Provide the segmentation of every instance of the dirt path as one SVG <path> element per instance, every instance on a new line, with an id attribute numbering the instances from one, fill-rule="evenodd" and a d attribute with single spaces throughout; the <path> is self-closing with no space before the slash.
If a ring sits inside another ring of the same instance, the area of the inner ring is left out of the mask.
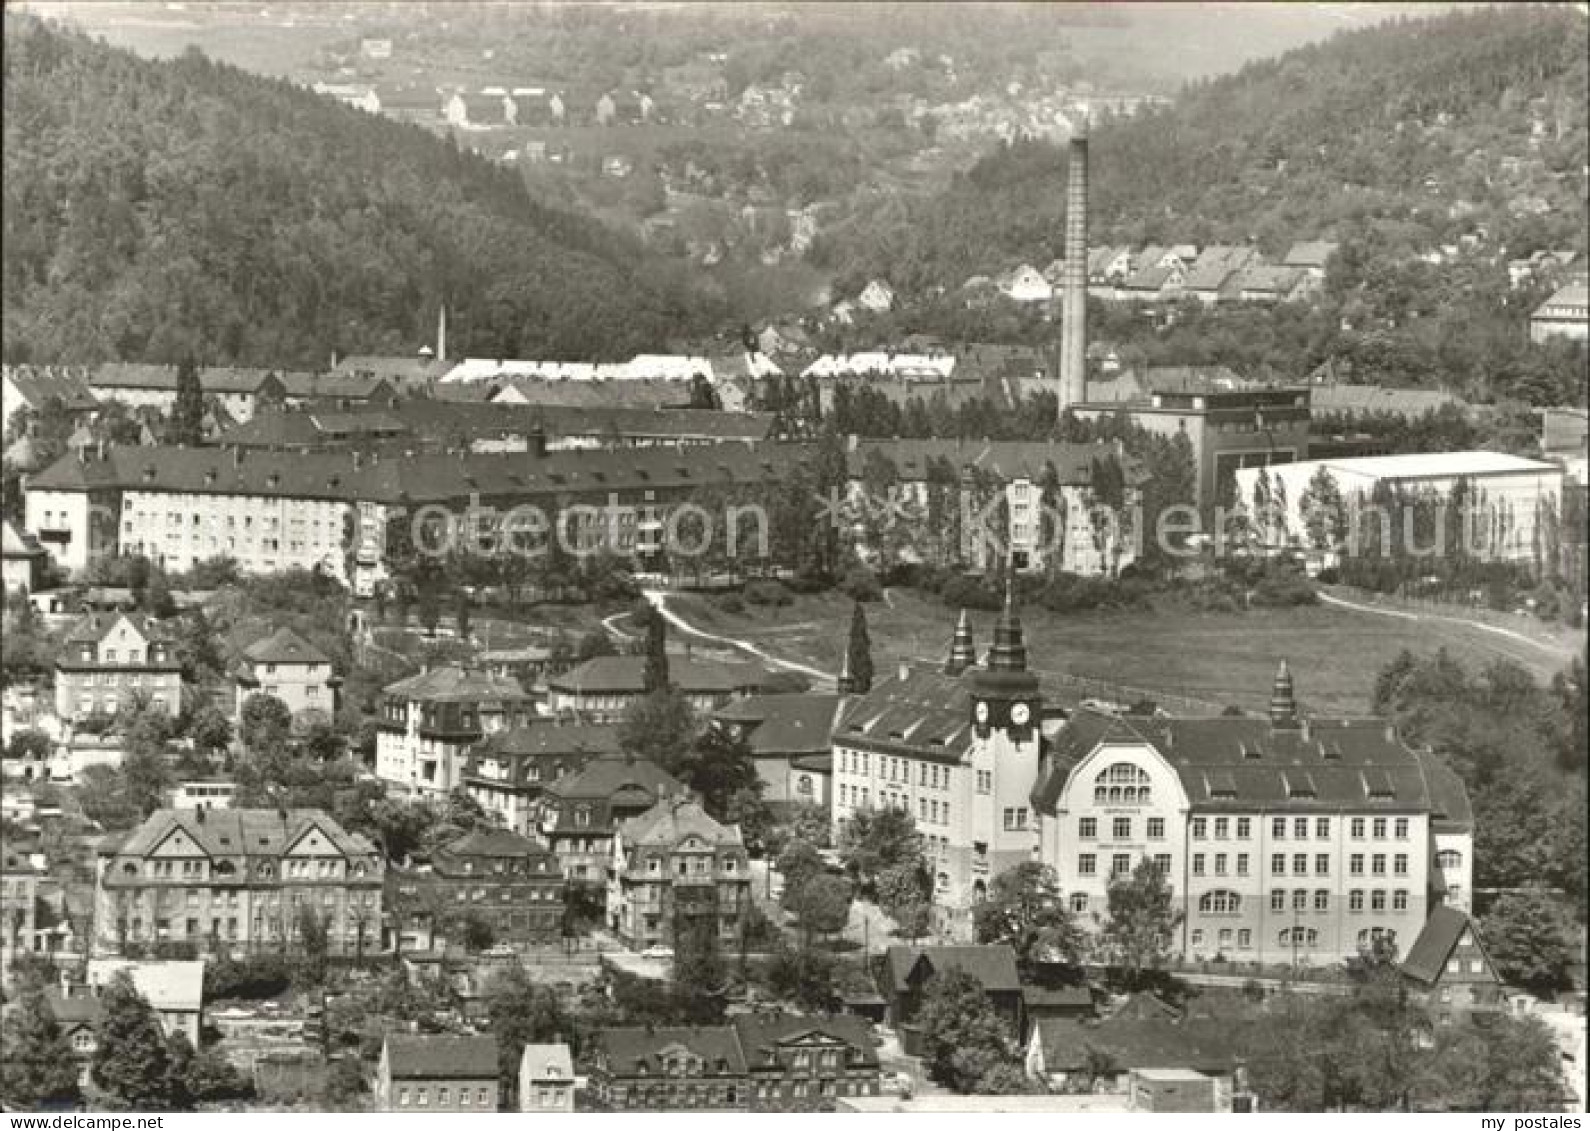
<path id="1" fill-rule="evenodd" d="M 1414 621 L 1446 622 L 1463 628 L 1492 634 L 1524 645 L 1561 663 L 1570 661 L 1574 654 L 1572 650 L 1550 641 L 1544 640 L 1513 630 L 1479 621 L 1441 614 L 1414 612 L 1349 601 L 1322 591 L 1317 595 L 1323 603 L 1357 612 Z"/>
<path id="2" fill-rule="evenodd" d="M 836 678 L 833 674 L 799 662 L 782 659 L 769 653 L 757 645 L 748 641 L 718 635 L 699 629 L 685 621 L 667 605 L 668 594 L 660 590 L 643 590 L 643 595 L 662 615 L 671 625 L 690 636 L 731 647 L 759 659 L 776 668 L 792 671 L 811 677 L 823 688 L 832 687 Z"/>

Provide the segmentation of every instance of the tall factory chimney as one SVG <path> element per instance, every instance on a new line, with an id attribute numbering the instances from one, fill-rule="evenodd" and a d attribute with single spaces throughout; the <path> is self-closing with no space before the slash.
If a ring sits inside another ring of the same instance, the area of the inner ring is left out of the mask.
<path id="1" fill-rule="evenodd" d="M 1062 413 L 1070 406 L 1086 400 L 1086 300 L 1087 294 L 1088 110 L 1085 103 L 1070 114 L 1071 134 L 1069 148 L 1061 313 L 1062 327 L 1059 374 L 1059 408 Z"/>

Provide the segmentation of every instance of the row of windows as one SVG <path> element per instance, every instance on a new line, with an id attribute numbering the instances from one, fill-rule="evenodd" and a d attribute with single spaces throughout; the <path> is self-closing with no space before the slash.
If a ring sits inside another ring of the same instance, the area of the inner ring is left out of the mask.
<path id="1" fill-rule="evenodd" d="M 1328 817 L 1272 817 L 1271 839 L 1287 839 L 1290 830 L 1291 839 L 1309 839 L 1311 830 L 1314 839 L 1329 839 L 1332 834 L 1332 819 Z M 1198 817 L 1191 820 L 1191 838 L 1195 840 L 1209 839 L 1212 830 L 1213 839 L 1228 839 L 1234 827 L 1236 839 L 1248 839 L 1252 832 L 1251 818 Z M 1352 839 L 1364 839 L 1368 831 L 1374 839 L 1387 839 L 1389 829 L 1395 839 L 1408 839 L 1410 832 L 1410 818 L 1351 818 L 1349 826 Z"/>
<path id="2" fill-rule="evenodd" d="M 1129 817 L 1116 817 L 1111 819 L 1111 832 L 1114 840 L 1128 840 L 1132 837 L 1133 819 Z M 1096 818 L 1084 817 L 1079 820 L 1078 830 L 1079 838 L 1083 840 L 1092 840 L 1098 838 L 1098 822 Z M 1146 820 L 1146 835 L 1148 839 L 1163 839 L 1165 835 L 1165 818 L 1153 817 Z"/>
<path id="3" fill-rule="evenodd" d="M 1111 878 L 1121 877 L 1130 873 L 1133 867 L 1133 856 L 1128 853 L 1117 853 L 1110 856 L 1110 872 Z M 1089 853 L 1078 855 L 1078 874 L 1085 876 L 1096 875 L 1098 859 L 1096 855 Z M 1171 854 L 1155 854 L 1152 859 L 1157 869 L 1164 875 L 1169 875 L 1171 868 Z"/>
<path id="4" fill-rule="evenodd" d="M 951 788 L 952 780 L 950 767 L 895 756 L 879 755 L 876 768 L 876 776 L 882 780 L 910 784 L 912 779 L 911 767 L 914 763 L 917 768 L 917 785 L 926 788 L 944 790 Z M 840 768 L 843 772 L 872 775 L 872 756 L 866 752 L 842 750 Z"/>
<path id="5" fill-rule="evenodd" d="M 1290 927 L 1278 931 L 1277 943 L 1283 947 L 1315 947 L 1319 945 L 1320 935 L 1318 929 L 1310 927 Z M 1219 950 L 1226 950 L 1232 946 L 1234 936 L 1237 949 L 1252 949 L 1252 931 L 1248 929 L 1220 929 L 1216 937 Z M 1361 947 L 1374 940 L 1385 938 L 1395 941 L 1395 930 L 1381 928 L 1367 928 L 1358 932 L 1357 942 Z M 1190 946 L 1195 949 L 1203 946 L 1205 942 L 1205 930 L 1193 929 L 1189 935 Z"/>
<path id="6" fill-rule="evenodd" d="M 1213 857 L 1213 876 L 1223 876 L 1228 874 L 1228 853 L 1215 853 Z M 1194 876 L 1202 876 L 1206 874 L 1206 856 L 1202 853 L 1194 853 L 1191 859 L 1191 871 Z M 1244 853 L 1234 855 L 1235 875 L 1246 877 L 1249 873 L 1249 855 Z"/>
<path id="7" fill-rule="evenodd" d="M 458 1086 L 457 1091 L 457 1107 L 486 1107 L 491 1105 L 490 1090 L 484 1086 L 472 1090 L 466 1086 Z M 422 1107 L 430 1106 L 430 1089 L 424 1085 L 413 1089 L 412 1098 L 410 1088 L 401 1086 L 398 1090 L 398 1106 L 403 1107 L 413 1106 Z M 436 1088 L 436 1106 L 453 1106 L 453 1089 L 448 1086 L 442 1085 Z"/>
<path id="8" fill-rule="evenodd" d="M 1310 892 L 1304 889 L 1296 889 L 1291 892 L 1290 904 L 1292 911 L 1305 911 L 1310 904 Z M 1369 909 L 1376 912 L 1387 910 L 1387 892 L 1381 889 L 1367 892 Z M 1330 907 L 1330 892 L 1325 889 L 1317 889 L 1313 892 L 1312 905 L 1315 912 L 1327 912 Z M 1275 889 L 1270 892 L 1270 907 L 1273 912 L 1285 911 L 1288 905 L 1287 890 Z M 1405 889 L 1395 889 L 1390 894 L 1392 910 L 1405 911 L 1409 905 L 1409 892 Z M 1353 912 L 1365 911 L 1365 890 L 1355 889 L 1348 893 L 1348 909 Z"/>

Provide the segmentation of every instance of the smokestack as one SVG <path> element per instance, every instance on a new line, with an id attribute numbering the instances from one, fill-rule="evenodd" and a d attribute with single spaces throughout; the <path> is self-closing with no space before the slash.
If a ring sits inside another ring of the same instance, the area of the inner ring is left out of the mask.
<path id="1" fill-rule="evenodd" d="M 445 304 L 442 304 L 439 309 L 436 352 L 436 362 L 444 361 L 447 355 L 446 350 L 446 317 Z"/>
<path id="2" fill-rule="evenodd" d="M 1062 331 L 1059 382 L 1059 408 L 1062 413 L 1070 406 L 1086 399 L 1086 365 L 1087 203 L 1088 199 L 1087 158 L 1088 109 L 1084 104 L 1071 115 L 1072 132 L 1069 146 L 1064 255 L 1062 278 Z"/>

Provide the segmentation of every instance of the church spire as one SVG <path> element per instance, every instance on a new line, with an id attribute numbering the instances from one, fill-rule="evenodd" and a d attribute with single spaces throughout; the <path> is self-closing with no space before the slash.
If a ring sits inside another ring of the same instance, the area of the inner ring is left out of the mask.
<path id="1" fill-rule="evenodd" d="M 1275 676 L 1269 708 L 1269 714 L 1272 727 L 1278 729 L 1295 729 L 1300 725 L 1293 681 L 1287 661 L 1284 657 L 1280 662 Z"/>
<path id="2" fill-rule="evenodd" d="M 968 611 L 963 608 L 960 613 L 959 618 L 954 634 L 949 658 L 945 668 L 945 673 L 952 676 L 958 676 L 969 667 L 976 665 L 976 650 Z"/>

